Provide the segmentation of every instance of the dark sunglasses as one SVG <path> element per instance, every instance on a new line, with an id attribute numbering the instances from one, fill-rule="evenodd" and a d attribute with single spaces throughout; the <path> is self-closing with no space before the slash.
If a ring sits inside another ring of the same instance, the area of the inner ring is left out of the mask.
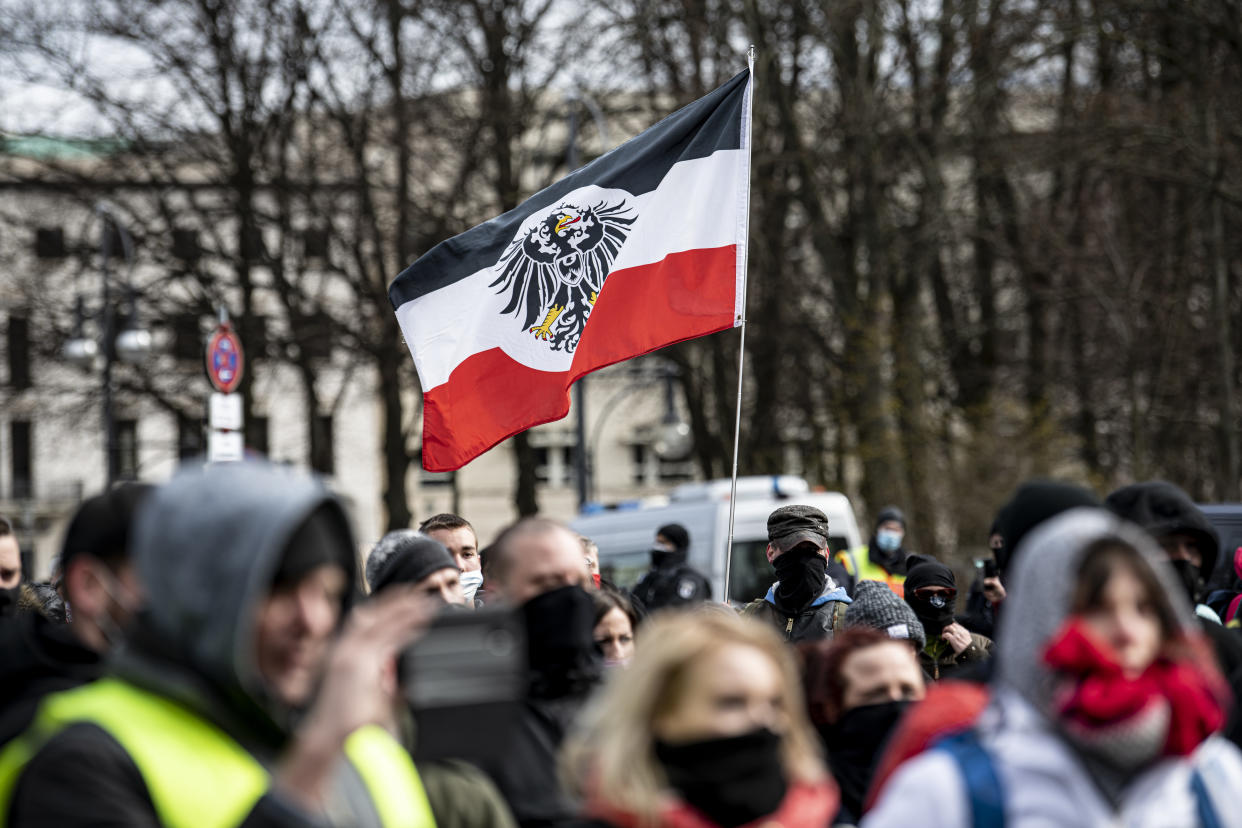
<path id="1" fill-rule="evenodd" d="M 922 587 L 914 590 L 914 595 L 921 600 L 928 601 L 934 597 L 939 596 L 948 601 L 956 600 L 957 590 L 953 588 L 941 587 Z"/>

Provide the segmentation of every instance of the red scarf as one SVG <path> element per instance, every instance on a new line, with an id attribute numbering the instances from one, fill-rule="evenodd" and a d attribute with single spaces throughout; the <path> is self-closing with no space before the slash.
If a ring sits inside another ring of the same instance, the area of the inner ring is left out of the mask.
<path id="1" fill-rule="evenodd" d="M 1193 656 L 1176 660 L 1160 655 L 1139 677 L 1127 677 L 1111 648 L 1094 639 L 1081 620 L 1071 618 L 1051 642 L 1045 653 L 1045 662 L 1058 672 L 1076 680 L 1072 688 L 1058 706 L 1059 715 L 1088 729 L 1117 725 L 1142 713 L 1152 701 L 1163 699 L 1170 707 L 1169 728 L 1162 752 L 1166 756 L 1186 756 L 1224 724 L 1228 700 L 1227 689 L 1215 668 L 1201 658 L 1205 651 L 1201 642 L 1186 640 Z"/>
<path id="2" fill-rule="evenodd" d="M 834 782 L 826 780 L 818 784 L 804 783 L 793 783 L 777 811 L 750 824 L 756 826 L 774 823 L 785 828 L 822 828 L 830 823 L 839 805 L 839 795 Z M 680 800 L 673 799 L 662 808 L 654 824 L 660 828 L 717 828 L 714 824 L 697 810 Z M 621 828 L 640 828 L 644 823 L 634 814 L 620 810 L 597 798 L 586 810 L 588 815 Z"/>

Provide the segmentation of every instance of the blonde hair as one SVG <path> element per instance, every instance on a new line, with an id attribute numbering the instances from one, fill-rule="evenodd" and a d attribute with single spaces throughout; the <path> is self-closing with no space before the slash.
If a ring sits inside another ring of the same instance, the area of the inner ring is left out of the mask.
<path id="1" fill-rule="evenodd" d="M 782 741 L 782 762 L 790 781 L 815 782 L 826 776 L 817 745 L 806 716 L 798 670 L 793 655 L 769 626 L 729 613 L 680 612 L 653 617 L 640 631 L 634 659 L 626 670 L 615 673 L 595 702 L 583 714 L 574 733 L 567 739 L 561 755 L 561 773 L 568 789 L 589 800 L 600 796 L 608 808 L 636 815 L 641 824 L 656 824 L 668 785 L 654 753 L 653 723 L 677 703 L 689 671 L 698 660 L 728 645 L 754 647 L 769 657 L 781 676 L 783 711 L 787 724 Z"/>

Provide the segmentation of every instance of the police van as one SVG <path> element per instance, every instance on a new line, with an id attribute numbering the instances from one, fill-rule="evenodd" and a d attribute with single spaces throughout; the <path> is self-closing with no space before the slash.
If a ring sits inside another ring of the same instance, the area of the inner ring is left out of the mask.
<path id="1" fill-rule="evenodd" d="M 691 537 L 687 562 L 710 579 L 714 601 L 724 597 L 724 553 L 728 536 L 730 479 L 724 479 L 681 485 L 656 502 L 642 501 L 584 514 L 571 522 L 571 528 L 598 544 L 602 577 L 621 586 L 632 587 L 650 567 L 650 553 L 658 527 L 675 522 L 685 527 Z M 794 476 L 739 477 L 728 597 L 731 604 L 740 605 L 763 596 L 775 577 L 766 557 L 768 514 L 783 505 L 809 505 L 821 509 L 828 518 L 831 551 L 851 550 L 864 543 L 848 498 L 838 492 L 812 492 L 806 481 Z"/>

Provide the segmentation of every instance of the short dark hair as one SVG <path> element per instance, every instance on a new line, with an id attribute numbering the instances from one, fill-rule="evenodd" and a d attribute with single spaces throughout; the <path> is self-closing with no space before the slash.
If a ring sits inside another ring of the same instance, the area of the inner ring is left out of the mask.
<path id="1" fill-rule="evenodd" d="M 11 520 L 3 516 L 0 516 L 0 537 L 6 536 L 14 534 L 13 526 Z"/>
<path id="2" fill-rule="evenodd" d="M 418 527 L 419 531 L 425 534 L 431 531 L 443 529 L 450 530 L 461 528 L 467 528 L 476 535 L 477 543 L 477 533 L 471 523 L 461 516 L 451 513 L 440 513 L 424 520 Z"/>
<path id="3" fill-rule="evenodd" d="M 131 529 L 141 503 L 155 489 L 151 484 L 127 482 L 85 500 L 72 517 L 66 530 L 60 557 L 62 572 L 78 555 L 88 555 L 115 569 L 129 559 L 129 541 Z"/>

